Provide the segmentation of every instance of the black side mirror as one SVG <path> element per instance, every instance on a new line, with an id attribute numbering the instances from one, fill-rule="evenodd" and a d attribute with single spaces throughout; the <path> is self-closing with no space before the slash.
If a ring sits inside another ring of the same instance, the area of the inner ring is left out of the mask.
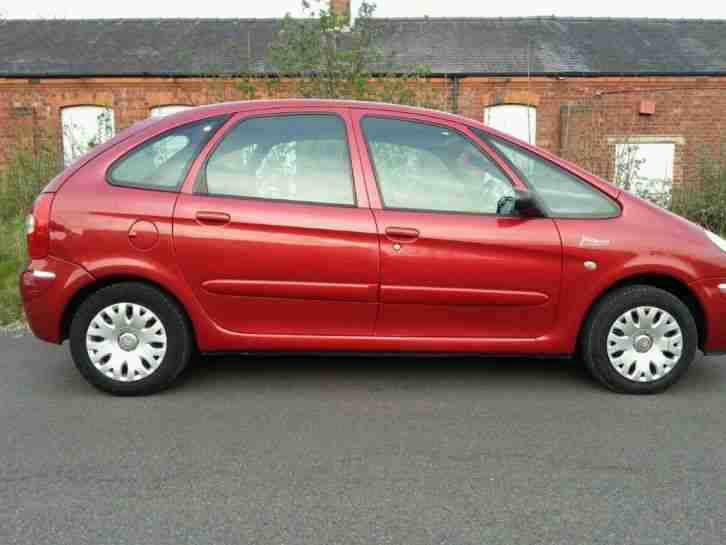
<path id="1" fill-rule="evenodd" d="M 545 216 L 544 210 L 538 198 L 532 192 L 515 189 L 515 196 L 514 209 L 521 217 L 541 217 Z"/>
<path id="2" fill-rule="evenodd" d="M 497 214 L 503 216 L 513 216 L 517 215 L 523 217 L 541 217 L 545 215 L 542 207 L 538 199 L 530 192 L 519 190 L 515 190 L 515 196 L 505 196 L 500 199 L 497 205 Z"/>
<path id="3" fill-rule="evenodd" d="M 515 215 L 516 205 L 516 198 L 513 196 L 505 196 L 500 198 L 497 204 L 497 215 L 502 216 L 511 216 Z"/>

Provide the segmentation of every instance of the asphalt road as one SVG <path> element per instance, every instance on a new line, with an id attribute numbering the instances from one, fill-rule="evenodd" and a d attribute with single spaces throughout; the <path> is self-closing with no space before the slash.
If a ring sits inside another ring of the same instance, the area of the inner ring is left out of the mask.
<path id="1" fill-rule="evenodd" d="M 678 386 L 656 397 L 627 397 L 606 392 L 590 381 L 576 361 L 261 357 L 199 360 L 175 388 L 155 397 L 124 399 L 101 394 L 85 383 L 72 365 L 66 347 L 46 345 L 27 336 L 4 335 L 0 341 L 0 544 L 296 544 L 632 544 L 702 545 L 726 542 L 726 358 L 701 359 Z"/>

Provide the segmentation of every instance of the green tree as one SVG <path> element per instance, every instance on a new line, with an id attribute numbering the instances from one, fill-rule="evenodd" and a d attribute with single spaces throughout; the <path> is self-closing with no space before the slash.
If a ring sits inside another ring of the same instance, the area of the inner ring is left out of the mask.
<path id="1" fill-rule="evenodd" d="M 268 48 L 268 62 L 281 77 L 290 79 L 295 95 L 306 98 L 340 98 L 377 101 L 434 107 L 444 107 L 440 96 L 426 80 L 431 71 L 421 66 L 403 66 L 394 64 L 394 55 L 384 49 L 384 29 L 382 21 L 374 18 L 376 3 L 363 1 L 352 25 L 347 17 L 338 15 L 326 8 L 327 2 L 302 0 L 303 18 L 292 18 L 289 14 L 284 18 L 276 41 Z M 248 78 L 240 83 L 241 90 L 254 94 Z"/>

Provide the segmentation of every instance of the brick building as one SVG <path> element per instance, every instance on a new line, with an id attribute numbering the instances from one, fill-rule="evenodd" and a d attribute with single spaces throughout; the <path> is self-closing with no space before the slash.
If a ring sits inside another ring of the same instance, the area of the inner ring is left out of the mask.
<path id="1" fill-rule="evenodd" d="M 423 18 L 419 19 L 380 19 L 385 28 L 385 48 L 401 66 L 426 65 L 433 74 L 426 84 L 437 88 L 447 109 L 507 131 L 578 162 L 602 176 L 613 179 L 625 148 L 636 154 L 644 181 L 663 178 L 677 182 L 693 177 L 698 157 L 719 154 L 726 132 L 726 20 L 586 19 L 574 18 L 452 19 Z M 290 97 L 290 86 L 283 82 L 270 92 L 261 78 L 276 78 L 275 69 L 265 63 L 266 49 L 276 36 L 281 20 L 11 20 L 0 23 L 0 162 L 6 159 L 20 130 L 63 129 L 66 157 L 79 153 L 72 138 L 83 140 L 92 131 L 108 134 L 151 115 L 162 115 L 177 108 L 242 97 L 233 76 L 250 69 L 259 75 L 258 97 Z M 342 11 L 347 2 L 335 1 Z"/>

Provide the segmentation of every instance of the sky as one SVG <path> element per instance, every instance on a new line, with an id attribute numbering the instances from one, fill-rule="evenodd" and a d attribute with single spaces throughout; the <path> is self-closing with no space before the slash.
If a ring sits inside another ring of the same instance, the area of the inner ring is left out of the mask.
<path id="1" fill-rule="evenodd" d="M 692 0 L 685 2 L 614 0 L 599 2 L 576 0 L 550 0 L 546 2 L 535 2 L 531 0 L 509 0 L 505 2 L 487 2 L 483 0 L 378 0 L 377 17 L 464 17 L 559 16 L 680 18 L 717 18 L 726 19 L 726 2 L 722 0 Z M 105 0 L 1 0 L 0 5 L 0 17 L 11 18 L 139 18 L 153 17 L 260 18 L 281 17 L 288 13 L 299 16 L 301 0 L 205 0 L 201 2 L 172 0 L 124 0 L 120 2 Z M 352 5 L 355 12 L 361 0 L 352 0 Z"/>

